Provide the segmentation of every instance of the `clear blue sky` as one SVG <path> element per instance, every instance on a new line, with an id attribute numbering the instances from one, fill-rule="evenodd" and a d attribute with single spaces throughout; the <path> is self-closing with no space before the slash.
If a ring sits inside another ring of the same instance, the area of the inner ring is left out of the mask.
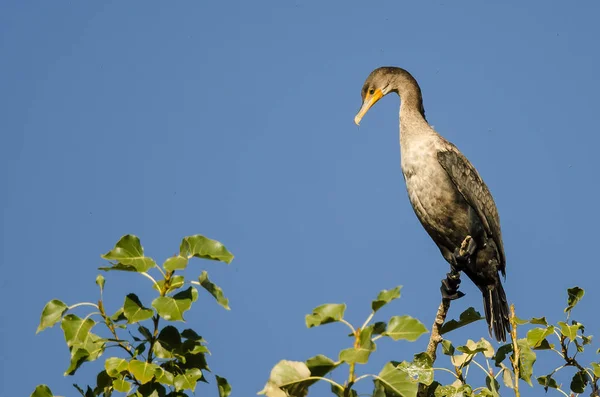
<path id="1" fill-rule="evenodd" d="M 56 395 L 76 395 L 71 383 L 92 381 L 98 366 L 86 365 L 75 378 L 61 376 L 68 365 L 68 352 L 59 327 L 34 335 L 42 307 L 56 297 L 68 303 L 97 299 L 94 281 L 104 253 L 124 234 L 138 234 L 149 255 L 161 261 L 175 252 L 182 236 L 199 233 L 221 240 L 237 256 L 231 266 L 196 260 L 190 276 L 205 268 L 230 299 L 232 310 L 225 312 L 204 294 L 187 319 L 211 344 L 210 368 L 230 379 L 236 396 L 251 396 L 261 389 L 273 365 L 281 359 L 303 360 L 320 352 L 334 358 L 349 342 L 341 325 L 306 330 L 303 316 L 322 302 L 346 302 L 349 321 L 362 322 L 377 291 L 403 284 L 403 299 L 381 311 L 382 320 L 401 313 L 419 317 L 429 328 L 439 301 L 439 284 L 448 267 L 416 219 L 408 201 L 400 169 L 397 96 L 383 99 L 356 128 L 352 120 L 360 105 L 360 89 L 368 73 L 377 66 L 394 65 L 408 69 L 419 80 L 429 121 L 472 160 L 490 187 L 499 208 L 508 261 L 506 291 L 522 317 L 545 315 L 559 321 L 568 286 L 585 287 L 587 295 L 575 314 L 593 335 L 600 330 L 598 279 L 598 146 L 600 4 L 596 1 L 461 2 L 441 1 L 233 1 L 44 1 L 4 0 L 0 5 L 0 169 L 2 188 L 1 364 L 0 395 L 27 396 L 38 383 L 48 383 Z M 107 302 L 116 308 L 125 293 L 135 290 L 148 305 L 152 298 L 147 279 L 135 275 L 109 273 L 106 292 L 120 298 Z M 425 348 L 426 338 L 414 344 L 383 342 L 364 371 L 378 372 L 387 359 L 405 359 Z M 481 310 L 481 294 L 467 281 L 463 282 L 466 297 L 452 304 L 451 317 L 472 305 Z M 486 334 L 483 322 L 448 336 L 457 343 Z M 211 387 L 199 389 L 201 395 L 217 395 Z"/>

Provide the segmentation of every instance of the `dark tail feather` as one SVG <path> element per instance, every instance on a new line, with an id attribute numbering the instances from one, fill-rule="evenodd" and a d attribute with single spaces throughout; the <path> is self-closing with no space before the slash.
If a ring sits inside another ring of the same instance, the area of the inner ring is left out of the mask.
<path id="1" fill-rule="evenodd" d="M 494 285 L 488 286 L 482 288 L 485 314 L 486 319 L 490 336 L 492 336 L 492 331 L 496 340 L 502 342 L 506 342 L 506 332 L 510 332 L 509 310 L 505 293 L 499 277 Z"/>

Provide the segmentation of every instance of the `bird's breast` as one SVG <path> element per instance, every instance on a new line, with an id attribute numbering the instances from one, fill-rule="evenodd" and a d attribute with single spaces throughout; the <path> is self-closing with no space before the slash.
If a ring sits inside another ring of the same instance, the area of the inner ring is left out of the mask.
<path id="1" fill-rule="evenodd" d="M 401 148 L 401 160 L 402 170 L 405 180 L 409 199 L 417 216 L 427 231 L 436 242 L 445 246 L 459 244 L 468 232 L 468 205 L 456 188 L 446 172 L 439 163 L 437 157 L 437 149 L 433 144 L 426 142 L 414 142 L 414 145 Z"/>

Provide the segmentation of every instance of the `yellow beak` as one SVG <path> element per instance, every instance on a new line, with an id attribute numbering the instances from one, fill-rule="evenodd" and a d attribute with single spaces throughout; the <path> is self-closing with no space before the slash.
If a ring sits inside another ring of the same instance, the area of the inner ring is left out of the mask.
<path id="1" fill-rule="evenodd" d="M 376 89 L 372 95 L 368 93 L 366 95 L 361 108 L 355 117 L 354 121 L 358 126 L 361 120 L 371 107 L 379 100 L 383 97 L 383 93 L 380 89 Z"/>

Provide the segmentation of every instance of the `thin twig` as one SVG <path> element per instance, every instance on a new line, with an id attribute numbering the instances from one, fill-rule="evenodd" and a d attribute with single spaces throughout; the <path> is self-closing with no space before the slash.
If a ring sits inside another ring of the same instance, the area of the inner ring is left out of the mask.
<path id="1" fill-rule="evenodd" d="M 443 339 L 440 332 L 441 328 L 445 321 L 450 305 L 451 300 L 442 298 L 442 300 L 438 309 L 432 328 L 429 341 L 427 347 L 426 352 L 430 357 L 432 361 L 432 366 L 435 362 L 437 357 L 436 351 L 439 344 Z M 419 387 L 417 395 L 419 397 L 423 397 L 427 395 L 428 388 L 429 387 L 423 384 L 419 384 Z"/>
<path id="2" fill-rule="evenodd" d="M 520 352 L 517 341 L 517 328 L 515 310 L 514 303 L 510 307 L 510 315 L 511 331 L 510 333 L 512 341 L 513 347 L 513 356 L 510 360 L 512 364 L 515 376 L 514 387 L 515 397 L 520 397 L 519 384 L 520 371 L 519 364 L 520 356 Z"/>

